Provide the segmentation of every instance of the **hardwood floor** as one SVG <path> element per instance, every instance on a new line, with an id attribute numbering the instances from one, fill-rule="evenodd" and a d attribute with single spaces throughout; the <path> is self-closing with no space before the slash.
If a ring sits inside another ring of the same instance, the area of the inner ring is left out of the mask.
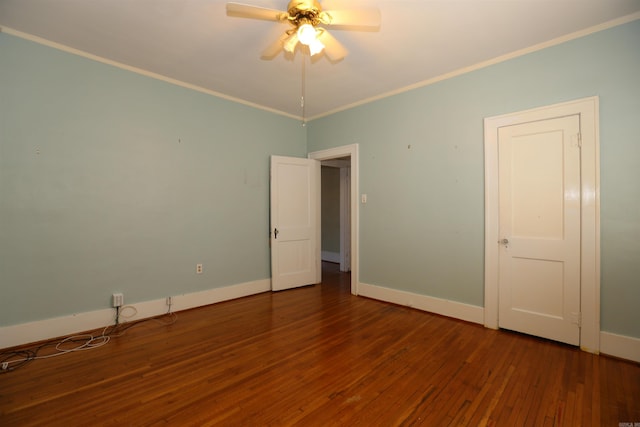
<path id="1" fill-rule="evenodd" d="M 477 325 L 350 295 L 348 277 L 333 269 L 323 275 L 324 284 L 276 293 L 266 293 L 178 313 L 177 321 L 170 325 L 152 321 L 138 324 L 100 348 L 32 362 L 0 376 L 0 426 L 54 425 L 73 426 L 85 425 L 128 426 L 167 425 L 181 426 L 230 425 L 245 426 L 288 425 L 327 426 L 461 425 L 530 426 L 560 425 L 581 426 L 617 426 L 622 422 L 640 422 L 640 364 L 585 353 L 573 347 L 510 332 L 489 330 Z"/>

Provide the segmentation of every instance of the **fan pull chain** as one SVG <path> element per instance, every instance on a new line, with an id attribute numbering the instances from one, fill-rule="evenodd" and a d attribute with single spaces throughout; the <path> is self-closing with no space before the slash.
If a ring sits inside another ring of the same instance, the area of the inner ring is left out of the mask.
<path id="1" fill-rule="evenodd" d="M 301 55 L 302 59 L 302 67 L 301 90 L 301 99 L 302 121 L 302 127 L 306 126 L 306 113 L 305 102 L 306 80 L 306 70 L 305 66 L 306 62 L 304 55 Z"/>

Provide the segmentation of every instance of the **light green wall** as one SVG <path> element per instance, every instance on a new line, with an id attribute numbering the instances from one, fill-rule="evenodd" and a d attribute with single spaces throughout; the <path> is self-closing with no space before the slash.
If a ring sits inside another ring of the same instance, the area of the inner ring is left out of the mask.
<path id="1" fill-rule="evenodd" d="M 0 310 L 0 325 L 9 325 L 110 307 L 110 294 L 123 291 L 127 303 L 137 302 L 262 279 L 270 278 L 268 235 L 269 155 L 306 156 L 306 131 L 297 121 L 210 96 L 0 33 Z M 195 275 L 196 262 L 204 265 L 204 275 Z"/>
<path id="2" fill-rule="evenodd" d="M 483 118 L 595 95 L 600 96 L 601 155 L 601 320 L 602 330 L 640 338 L 640 21 L 636 21 L 418 89 L 312 121 L 308 126 L 308 148 L 313 151 L 355 143 L 360 145 L 360 192 L 368 194 L 368 202 L 360 208 L 360 278 L 362 282 L 483 306 L 484 221 Z"/>
<path id="3" fill-rule="evenodd" d="M 304 156 L 306 152 L 355 143 L 360 143 L 360 189 L 369 199 L 360 209 L 360 281 L 481 306 L 483 302 L 483 118 L 594 95 L 600 95 L 601 140 L 602 330 L 640 338 L 640 48 L 640 20 L 467 74 L 310 122 L 304 129 L 300 122 L 168 84 L 0 33 L 0 323 L 7 325 L 106 308 L 113 292 L 123 292 L 128 303 L 269 278 L 268 221 L 268 158 L 271 154 Z M 205 275 L 194 275 L 195 263 L 204 263 Z"/>
<path id="4" fill-rule="evenodd" d="M 321 175 L 321 231 L 322 251 L 340 253 L 340 168 L 322 166 Z"/>

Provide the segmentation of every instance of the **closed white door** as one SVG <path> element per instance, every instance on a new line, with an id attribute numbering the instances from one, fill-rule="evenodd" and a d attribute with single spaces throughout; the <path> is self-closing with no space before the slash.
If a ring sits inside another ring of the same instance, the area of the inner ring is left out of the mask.
<path id="1" fill-rule="evenodd" d="M 581 230 L 580 199 L 580 117 L 574 115 L 502 127 L 498 131 L 499 202 L 499 228 L 500 238 L 498 291 L 500 327 L 576 345 L 580 344 L 580 234 Z"/>
<path id="2" fill-rule="evenodd" d="M 272 290 L 277 291 L 321 282 L 320 260 L 320 162 L 311 159 L 271 156 L 271 241 Z"/>

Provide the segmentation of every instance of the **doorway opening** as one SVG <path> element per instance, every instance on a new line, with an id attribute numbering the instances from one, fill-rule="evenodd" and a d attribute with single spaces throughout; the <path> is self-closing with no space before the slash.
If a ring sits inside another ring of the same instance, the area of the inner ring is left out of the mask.
<path id="1" fill-rule="evenodd" d="M 326 160 L 321 162 L 321 260 L 338 264 L 340 271 L 346 272 L 351 271 L 350 255 L 351 251 L 350 238 L 351 228 L 349 199 L 350 195 L 350 157 L 346 157 L 338 159 Z"/>
<path id="2" fill-rule="evenodd" d="M 346 272 L 350 271 L 350 289 L 352 294 L 357 295 L 358 273 L 358 206 L 357 202 L 358 186 L 358 145 L 354 144 L 345 146 L 309 153 L 308 158 L 320 161 L 323 166 L 330 168 L 338 168 L 340 177 L 339 182 L 340 187 L 339 194 L 340 227 L 334 227 L 334 231 L 339 228 L 339 238 L 340 242 L 337 261 L 340 265 L 340 271 Z M 334 241 L 333 246 L 324 251 L 326 257 L 332 257 L 336 260 L 335 255 L 330 255 L 337 247 Z M 321 257 L 322 253 L 317 255 Z"/>

